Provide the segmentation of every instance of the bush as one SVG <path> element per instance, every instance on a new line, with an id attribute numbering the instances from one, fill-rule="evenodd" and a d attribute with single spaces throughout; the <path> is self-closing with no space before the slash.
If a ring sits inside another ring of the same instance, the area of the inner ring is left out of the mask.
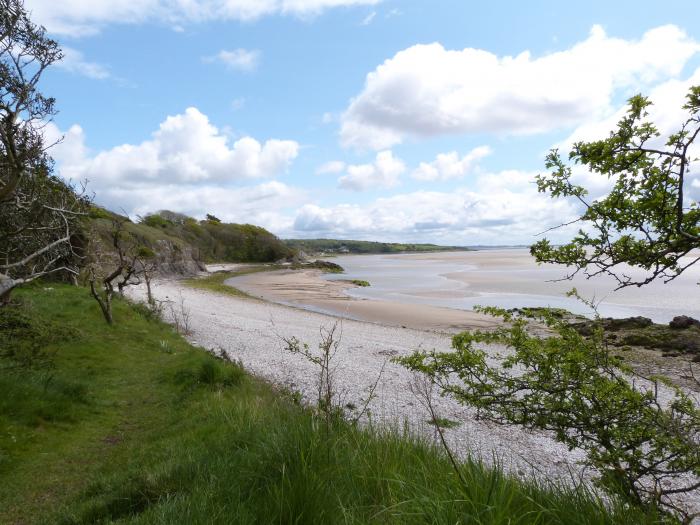
<path id="1" fill-rule="evenodd" d="M 553 334 L 543 338 L 529 333 L 527 320 L 500 309 L 485 308 L 477 310 L 502 318 L 505 326 L 493 332 L 474 331 L 456 335 L 453 339 L 454 353 L 420 352 L 396 360 L 411 370 L 424 372 L 446 393 L 460 402 L 477 408 L 483 417 L 499 423 L 510 423 L 554 432 L 556 439 L 572 449 L 578 447 L 587 453 L 586 463 L 599 471 L 598 486 L 632 504 L 657 508 L 691 519 L 678 502 L 678 497 L 700 487 L 700 411 L 694 401 L 681 390 L 660 377 L 642 378 L 607 350 L 603 330 L 598 326 L 587 339 L 555 314 L 543 312 L 540 318 Z M 511 350 L 507 355 L 495 355 L 497 364 L 490 365 L 493 358 L 475 344 L 492 343 L 508 346 Z M 663 389 L 670 399 L 664 400 Z"/>
<path id="2" fill-rule="evenodd" d="M 245 372 L 241 366 L 235 363 L 222 360 L 210 355 L 204 354 L 198 365 L 193 366 L 189 365 L 186 369 L 182 369 L 175 374 L 175 382 L 181 385 L 187 390 L 192 390 L 198 386 L 221 387 L 231 387 L 238 386 L 245 380 Z"/>
<path id="3" fill-rule="evenodd" d="M 172 225 L 173 223 L 157 214 L 151 214 L 146 216 L 141 219 L 140 223 L 150 227 L 159 228 L 165 228 Z"/>
<path id="4" fill-rule="evenodd" d="M 77 334 L 76 330 L 56 322 L 38 319 L 34 316 L 30 305 L 21 303 L 0 308 L 0 369 L 28 369 L 49 368 L 53 366 L 54 356 L 50 345 L 75 338 Z"/>

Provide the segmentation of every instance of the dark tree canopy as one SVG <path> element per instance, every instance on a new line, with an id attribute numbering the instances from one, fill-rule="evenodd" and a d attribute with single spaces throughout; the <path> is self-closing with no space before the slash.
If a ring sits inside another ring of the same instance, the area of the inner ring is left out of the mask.
<path id="1" fill-rule="evenodd" d="M 72 242 L 77 228 L 77 222 L 86 202 L 67 185 L 52 174 L 53 163 L 47 154 L 42 129 L 55 113 L 55 100 L 39 92 L 38 83 L 45 69 L 63 57 L 58 44 L 47 36 L 44 29 L 31 22 L 21 0 L 0 0 L 0 300 L 6 300 L 14 287 L 61 269 L 75 272 L 75 255 Z"/>
<path id="2" fill-rule="evenodd" d="M 691 157 L 691 148 L 700 133 L 700 86 L 690 88 L 684 108 L 688 115 L 680 130 L 663 140 L 657 127 L 646 119 L 651 100 L 638 94 L 630 99 L 628 111 L 608 138 L 591 142 L 577 142 L 569 154 L 569 162 L 586 166 L 592 171 L 613 180 L 613 188 L 607 196 L 593 201 L 588 200 L 588 189 L 572 183 L 572 168 L 555 149 L 551 151 L 545 163 L 551 174 L 537 176 L 538 191 L 550 193 L 552 197 L 574 197 L 585 207 L 585 213 L 575 221 L 586 224 L 571 241 L 561 246 L 553 246 L 546 238 L 531 246 L 531 252 L 539 262 L 564 264 L 575 269 L 571 275 L 581 272 L 588 277 L 605 273 L 615 278 L 620 288 L 633 285 L 641 286 L 658 278 L 667 282 L 675 278 L 700 259 L 690 252 L 700 247 L 700 208 L 687 197 L 690 175 L 696 167 L 698 159 Z M 625 272 L 624 264 L 646 270 L 646 274 L 641 278 L 632 277 Z"/>

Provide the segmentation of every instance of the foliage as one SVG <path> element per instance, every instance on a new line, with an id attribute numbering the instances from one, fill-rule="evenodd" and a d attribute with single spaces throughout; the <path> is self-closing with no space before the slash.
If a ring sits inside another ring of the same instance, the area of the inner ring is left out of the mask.
<path id="1" fill-rule="evenodd" d="M 140 222 L 145 225 L 150 227 L 157 228 L 165 228 L 173 223 L 167 220 L 159 215 L 155 214 L 150 214 L 143 218 Z"/>
<path id="2" fill-rule="evenodd" d="M 166 210 L 141 217 L 141 226 L 147 226 L 160 230 L 153 233 L 157 236 L 165 234 L 169 238 L 188 244 L 193 247 L 199 259 L 208 262 L 272 262 L 292 256 L 292 251 L 270 232 L 261 227 L 247 224 L 230 224 L 224 223 L 212 216 L 206 220 L 199 222 L 187 216 Z"/>
<path id="3" fill-rule="evenodd" d="M 439 417 L 426 421 L 430 424 L 442 428 L 446 429 L 450 429 L 459 427 L 461 423 L 457 421 L 448 418 Z"/>
<path id="4" fill-rule="evenodd" d="M 620 287 L 646 284 L 659 277 L 666 282 L 675 278 L 698 260 L 695 256 L 688 261 L 681 258 L 700 246 L 700 207 L 686 196 L 690 186 L 689 175 L 695 168 L 696 159 L 691 157 L 691 147 L 700 132 L 700 85 L 690 88 L 684 108 L 689 115 L 678 132 L 671 135 L 663 142 L 656 126 L 646 120 L 651 100 L 640 95 L 630 98 L 628 111 L 608 138 L 596 141 L 575 143 L 568 160 L 585 166 L 593 172 L 606 176 L 613 181 L 612 190 L 604 197 L 589 203 L 587 188 L 572 183 L 572 169 L 561 157 L 557 150 L 552 150 L 546 160 L 546 168 L 552 170 L 551 174 L 537 176 L 538 191 L 550 193 L 552 197 L 573 197 L 584 206 L 585 212 L 576 220 L 587 225 L 572 240 L 562 246 L 554 247 L 546 238 L 531 246 L 531 252 L 539 262 L 561 263 L 574 268 L 574 274 L 583 271 L 586 276 L 605 274 L 613 276 Z M 648 273 L 639 279 L 626 274 L 621 264 L 642 268 Z"/>
<path id="5" fill-rule="evenodd" d="M 92 246 L 88 280 L 91 294 L 98 304 L 105 320 L 109 324 L 113 324 L 112 301 L 116 291 L 122 297 L 124 289 L 128 286 L 141 284 L 141 277 L 146 278 L 149 305 L 153 305 L 153 299 L 150 281 L 151 274 L 155 271 L 155 264 L 151 260 L 155 254 L 149 248 L 138 245 L 133 237 L 124 227 L 126 221 L 114 218 L 110 235 L 110 246 L 105 251 L 98 235 L 94 233 L 91 242 Z"/>
<path id="6" fill-rule="evenodd" d="M 0 370 L 51 369 L 54 365 L 54 354 L 50 349 L 52 345 L 76 338 L 76 330 L 72 329 L 50 320 L 44 321 L 31 314 L 31 307 L 20 302 L 0 310 Z"/>
<path id="7" fill-rule="evenodd" d="M 351 283 L 359 287 L 370 287 L 370 283 L 369 282 L 365 280 L 354 279 L 349 281 L 351 282 Z"/>
<path id="8" fill-rule="evenodd" d="M 466 487 L 457 483 L 446 459 L 438 450 L 401 431 L 381 431 L 336 424 L 326 433 L 320 429 L 315 415 L 239 368 L 190 345 L 160 321 L 147 321 L 125 301 L 115 302 L 115 314 L 123 321 L 107 329 L 85 290 L 59 285 L 52 292 L 40 288 L 18 291 L 17 298 L 31 298 L 31 314 L 38 323 L 55 322 L 78 330 L 74 339 L 56 345 L 56 375 L 46 393 L 32 370 L 21 376 L 0 373 L 0 523 L 137 523 L 141 524 L 172 523 L 326 523 L 411 524 L 465 523 L 529 525 L 560 524 L 659 524 L 658 517 L 635 509 L 621 509 L 613 501 L 607 506 L 583 488 L 567 488 L 515 478 L 469 459 L 461 465 Z"/>
<path id="9" fill-rule="evenodd" d="M 539 337 L 528 332 L 529 320 L 495 308 L 484 308 L 478 310 L 500 317 L 505 326 L 493 332 L 474 331 L 459 334 L 453 337 L 453 352 L 419 352 L 396 360 L 409 369 L 427 374 L 444 393 L 467 405 L 477 408 L 481 416 L 498 423 L 508 423 L 552 431 L 556 439 L 571 448 L 582 448 L 587 454 L 586 462 L 600 473 L 598 483 L 606 490 L 636 505 L 656 506 L 679 513 L 685 512 L 675 496 L 700 488 L 700 411 L 692 398 L 660 377 L 641 378 L 607 350 L 601 328 L 586 339 L 566 322 L 546 313 L 541 318 L 553 335 Z M 510 351 L 494 358 L 476 345 L 483 343 L 505 345 Z"/>
<path id="10" fill-rule="evenodd" d="M 12 289 L 49 274 L 61 271 L 77 274 L 77 254 L 75 248 L 78 217 L 85 211 L 87 200 L 75 194 L 73 188 L 52 175 L 52 162 L 46 151 L 49 146 L 44 143 L 43 128 L 56 112 L 54 99 L 46 96 L 38 89 L 38 84 L 45 69 L 62 58 L 61 50 L 55 41 L 47 37 L 44 28 L 36 25 L 30 20 L 21 0 L 0 0 L 0 302 L 8 302 Z"/>
<path id="11" fill-rule="evenodd" d="M 337 274 L 344 273 L 344 268 L 336 263 L 330 261 L 318 259 L 314 261 L 304 262 L 294 262 L 288 267 L 293 270 L 314 269 L 320 270 L 325 273 L 335 273 Z"/>
<path id="12" fill-rule="evenodd" d="M 345 253 L 360 254 L 387 253 L 422 252 L 447 251 L 459 251 L 466 250 L 468 248 L 452 246 L 441 246 L 430 244 L 400 243 L 388 243 L 368 241 L 325 239 L 289 239 L 284 241 L 286 245 L 293 249 L 303 251 L 309 254 L 328 253 L 341 254 Z"/>

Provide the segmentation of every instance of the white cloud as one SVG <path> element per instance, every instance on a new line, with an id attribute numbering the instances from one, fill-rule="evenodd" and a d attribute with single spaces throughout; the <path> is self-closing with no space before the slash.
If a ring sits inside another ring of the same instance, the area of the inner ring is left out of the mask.
<path id="1" fill-rule="evenodd" d="M 661 83 L 647 90 L 643 94 L 649 98 L 653 104 L 647 109 L 650 114 L 646 118 L 657 126 L 662 135 L 659 141 L 664 142 L 669 134 L 677 132 L 688 115 L 687 111 L 682 108 L 686 101 L 686 96 L 691 86 L 700 84 L 700 68 L 698 68 L 686 79 L 671 79 Z M 619 121 L 627 111 L 627 103 L 618 107 L 613 108 L 604 115 L 595 115 L 583 122 L 564 140 L 556 147 L 568 151 L 574 142 L 596 140 L 608 136 L 611 131 L 616 128 Z"/>
<path id="2" fill-rule="evenodd" d="M 370 25 L 376 17 L 377 15 L 376 11 L 373 11 L 362 20 L 361 25 L 366 26 Z"/>
<path id="3" fill-rule="evenodd" d="M 381 198 L 364 205 L 343 204 L 330 207 L 307 204 L 299 209 L 293 224 L 294 234 L 304 236 L 337 236 L 394 240 L 431 240 L 435 242 L 475 244 L 482 243 L 490 244 L 527 243 L 534 241 L 536 235 L 549 226 L 557 225 L 576 216 L 576 209 L 573 203 L 564 201 L 553 201 L 545 195 L 537 193 L 532 181 L 535 174 L 515 170 L 480 176 L 475 190 L 462 188 L 449 192 L 420 191 Z"/>
<path id="4" fill-rule="evenodd" d="M 278 231 L 289 228 L 292 221 L 289 210 L 302 205 L 307 199 L 304 191 L 274 180 L 249 186 L 251 180 L 273 177 L 283 172 L 297 155 L 299 146 L 295 141 L 271 140 L 262 143 L 251 137 L 244 137 L 230 144 L 228 138 L 209 122 L 208 118 L 195 108 L 188 108 L 183 114 L 167 117 L 150 139 L 137 144 L 126 144 L 92 154 L 85 145 L 85 132 L 76 124 L 63 134 L 52 122 L 45 127 L 46 141 L 51 143 L 63 136 L 63 141 L 51 148 L 50 153 L 56 161 L 61 177 L 75 181 L 88 179 L 88 190 L 95 192 L 97 202 L 114 210 L 125 209 L 131 216 L 161 209 L 171 209 L 198 217 L 210 212 L 227 221 L 255 223 Z"/>
<path id="5" fill-rule="evenodd" d="M 250 50 L 240 48 L 231 50 L 221 50 L 215 55 L 202 58 L 206 62 L 219 62 L 231 69 L 249 72 L 257 69 L 260 61 L 261 52 L 258 50 Z"/>
<path id="6" fill-rule="evenodd" d="M 206 213 L 211 213 L 227 222 L 250 223 L 263 226 L 273 231 L 289 230 L 292 220 L 285 212 L 288 207 L 298 206 L 307 198 L 305 192 L 277 181 L 270 181 L 257 185 L 230 187 L 214 185 L 148 185 L 128 187 L 120 186 L 104 188 L 97 196 L 100 203 L 114 209 L 124 207 L 131 216 L 142 215 L 161 209 L 169 209 L 202 219 Z"/>
<path id="7" fill-rule="evenodd" d="M 345 170 L 346 166 L 345 162 L 339 161 L 331 161 L 325 163 L 317 168 L 316 173 L 317 175 L 332 174 L 337 174 L 342 172 Z"/>
<path id="8" fill-rule="evenodd" d="M 422 162 L 412 175 L 416 180 L 427 181 L 444 181 L 462 178 L 476 167 L 481 159 L 493 153 L 489 146 L 479 146 L 460 158 L 456 151 L 438 154 L 433 162 L 430 163 Z"/>
<path id="9" fill-rule="evenodd" d="M 371 164 L 351 165 L 347 167 L 347 174 L 338 179 L 339 187 L 344 189 L 356 191 L 362 191 L 370 189 L 386 189 L 394 187 L 398 184 L 400 175 L 405 172 L 406 168 L 404 162 L 395 157 L 391 151 L 388 150 L 377 153 L 375 161 Z"/>
<path id="10" fill-rule="evenodd" d="M 298 155 L 299 145 L 294 141 L 272 139 L 262 143 L 251 137 L 242 137 L 229 146 L 229 139 L 210 123 L 208 117 L 192 106 L 182 114 L 167 117 L 150 139 L 138 144 L 124 144 L 77 161 L 60 163 L 62 175 L 75 179 L 87 178 L 101 184 L 123 184 L 127 182 L 198 183 L 210 181 L 231 182 L 249 179 L 271 177 L 283 172 Z M 58 145 L 52 153 L 60 161 L 66 149 L 72 151 L 76 147 L 84 148 L 84 136 L 79 127 L 74 127 L 64 143 Z"/>
<path id="11" fill-rule="evenodd" d="M 65 70 L 74 73 L 94 79 L 101 80 L 111 77 L 108 68 L 98 63 L 85 60 L 82 52 L 72 48 L 63 46 L 62 50 L 64 55 L 61 61 L 57 63 L 57 67 Z"/>
<path id="12" fill-rule="evenodd" d="M 26 6 L 31 11 L 34 20 L 44 25 L 53 33 L 75 36 L 83 36 L 97 33 L 105 26 L 112 23 L 142 23 L 151 21 L 168 23 L 176 30 L 183 31 L 183 24 L 190 22 L 203 22 L 211 20 L 232 20 L 249 21 L 272 15 L 290 15 L 302 17 L 316 16 L 327 9 L 378 4 L 382 0 L 137 0 L 61 0 L 26 0 Z"/>
<path id="13" fill-rule="evenodd" d="M 516 56 L 498 56 L 481 49 L 446 50 L 441 44 L 417 45 L 401 51 L 368 74 L 362 92 L 352 100 L 342 117 L 341 140 L 344 145 L 362 148 L 383 149 L 402 142 L 406 137 L 424 137 L 454 133 L 471 133 L 532 134 L 577 124 L 593 116 L 607 112 L 613 98 L 620 90 L 635 88 L 678 75 L 688 60 L 700 50 L 700 45 L 675 26 L 667 25 L 650 30 L 637 41 L 608 37 L 600 26 L 594 26 L 588 38 L 566 50 L 534 58 L 527 50 Z"/>
<path id="14" fill-rule="evenodd" d="M 649 114 L 645 119 L 657 125 L 661 136 L 648 142 L 647 146 L 665 149 L 668 136 L 679 131 L 682 125 L 688 117 L 688 112 L 682 108 L 686 101 L 686 96 L 691 86 L 700 85 L 700 67 L 685 80 L 671 79 L 655 86 L 644 93 L 654 104 L 647 109 Z M 627 104 L 612 109 L 604 116 L 598 118 L 594 116 L 581 124 L 570 135 L 555 146 L 565 157 L 572 148 L 574 143 L 580 141 L 593 141 L 608 137 L 611 131 L 617 128 L 617 124 L 627 111 Z M 610 191 L 615 179 L 602 175 L 589 172 L 585 166 L 575 165 L 572 169 L 572 181 L 589 189 L 589 199 L 599 199 Z M 692 144 L 688 155 L 691 159 L 700 157 L 700 144 Z M 691 188 L 696 182 L 695 177 L 700 177 L 696 166 L 694 171 L 689 171 L 687 180 Z"/>

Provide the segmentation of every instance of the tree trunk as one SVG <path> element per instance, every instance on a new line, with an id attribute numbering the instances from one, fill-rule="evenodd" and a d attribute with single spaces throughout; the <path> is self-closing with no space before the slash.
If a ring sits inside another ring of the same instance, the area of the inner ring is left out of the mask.
<path id="1" fill-rule="evenodd" d="M 151 283 L 151 278 L 149 274 L 145 272 L 144 277 L 146 283 L 148 304 L 152 306 L 156 303 L 155 302 L 152 294 Z"/>
<path id="2" fill-rule="evenodd" d="M 95 288 L 94 281 L 95 280 L 91 280 L 90 283 L 91 293 L 99 305 L 105 320 L 109 325 L 113 325 L 113 318 L 111 304 L 111 291 L 105 290 L 103 299 L 100 295 Z"/>
<path id="3" fill-rule="evenodd" d="M 15 280 L 4 274 L 0 274 L 0 306 L 9 304 L 12 290 L 21 283 L 21 281 Z"/>

